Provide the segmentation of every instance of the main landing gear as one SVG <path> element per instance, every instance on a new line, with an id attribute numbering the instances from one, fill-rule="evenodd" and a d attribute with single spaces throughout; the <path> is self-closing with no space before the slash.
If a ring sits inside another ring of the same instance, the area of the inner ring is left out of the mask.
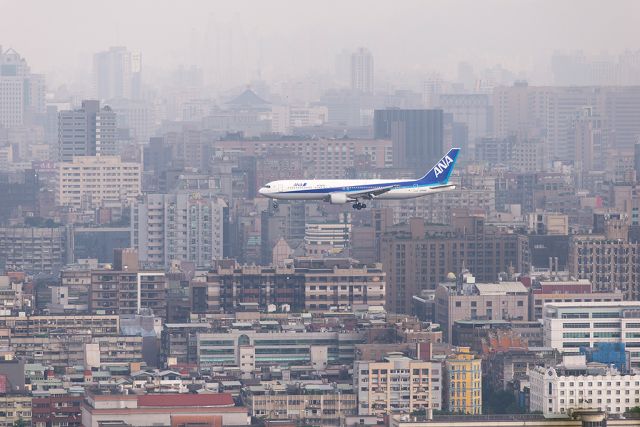
<path id="1" fill-rule="evenodd" d="M 352 205 L 353 209 L 360 210 L 366 208 L 367 206 L 366 204 L 358 202 L 357 202 Z"/>

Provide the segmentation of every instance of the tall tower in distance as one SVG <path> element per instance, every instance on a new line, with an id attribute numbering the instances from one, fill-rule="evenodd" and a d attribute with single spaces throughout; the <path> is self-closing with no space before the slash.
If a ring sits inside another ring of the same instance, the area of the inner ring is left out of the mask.
<path id="1" fill-rule="evenodd" d="M 98 100 L 109 100 L 117 98 L 133 99 L 139 96 L 140 88 L 141 84 L 140 80 L 141 70 L 141 55 L 138 53 L 132 53 L 125 47 L 110 47 L 109 50 L 100 52 L 94 54 L 93 69 L 93 80 L 95 95 Z"/>
<path id="2" fill-rule="evenodd" d="M 359 47 L 351 56 L 351 86 L 352 90 L 359 91 L 363 93 L 373 93 L 374 83 L 374 64 L 373 57 L 370 51 L 363 47 Z"/>

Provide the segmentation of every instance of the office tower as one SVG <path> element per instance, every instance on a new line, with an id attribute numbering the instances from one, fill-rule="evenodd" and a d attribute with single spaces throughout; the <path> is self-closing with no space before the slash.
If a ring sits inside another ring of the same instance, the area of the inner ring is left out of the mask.
<path id="1" fill-rule="evenodd" d="M 133 247 L 137 249 L 141 262 L 158 267 L 168 268 L 173 260 L 189 261 L 200 267 L 210 267 L 213 260 L 223 259 L 223 218 L 226 205 L 222 199 L 206 194 L 147 194 L 132 205 L 131 226 Z"/>
<path id="2" fill-rule="evenodd" d="M 58 113 L 58 159 L 63 162 L 71 162 L 75 156 L 116 155 L 116 114 L 107 106 L 100 108 L 100 102 L 95 100 L 84 100 L 80 109 L 63 111 Z"/>
<path id="3" fill-rule="evenodd" d="M 526 236 L 499 231 L 483 225 L 483 219 L 471 217 L 464 220 L 455 217 L 454 225 L 459 220 L 468 224 L 453 227 L 457 231 L 445 231 L 427 236 L 423 227 L 417 227 L 409 232 L 400 232 L 383 236 L 381 246 L 381 261 L 386 274 L 387 284 L 386 308 L 389 312 L 400 313 L 411 313 L 412 296 L 420 294 L 422 290 L 433 290 L 452 273 L 459 273 L 466 268 L 481 282 L 495 282 L 501 272 L 505 272 L 512 268 L 517 272 L 528 271 L 529 259 L 529 250 Z"/>
<path id="4" fill-rule="evenodd" d="M 45 113 L 45 87 L 44 76 L 30 73 L 30 69 L 25 59 L 12 49 L 4 51 L 0 45 L 0 127 L 10 128 L 27 124 L 31 121 L 34 114 Z"/>
<path id="5" fill-rule="evenodd" d="M 374 65 L 372 53 L 367 49 L 362 47 L 356 50 L 351 56 L 351 89 L 357 91 L 368 94 L 373 93 L 374 85 Z"/>
<path id="6" fill-rule="evenodd" d="M 96 53 L 93 59 L 93 71 L 95 95 L 98 100 L 107 100 L 117 98 L 124 98 L 131 99 L 140 97 L 141 85 L 141 53 L 131 53 L 126 47 L 110 47 L 109 50 Z"/>
<path id="7" fill-rule="evenodd" d="M 355 361 L 353 373 L 354 389 L 358 395 L 359 406 L 358 414 L 362 416 L 376 415 L 381 416 L 392 413 L 410 413 L 421 410 L 442 410 L 442 391 L 441 387 L 442 371 L 442 364 L 438 362 L 415 360 L 397 353 L 394 353 L 386 357 L 384 361 Z"/>
<path id="8" fill-rule="evenodd" d="M 458 347 L 456 352 L 445 359 L 444 368 L 444 388 L 443 395 L 444 407 L 451 413 L 473 414 L 477 415 L 482 413 L 482 378 L 481 359 L 476 358 L 468 347 Z"/>
<path id="9" fill-rule="evenodd" d="M 441 108 L 446 113 L 452 113 L 454 122 L 465 124 L 468 130 L 468 138 L 471 148 L 475 147 L 475 143 L 477 139 L 486 137 L 491 134 L 491 122 L 490 97 L 486 94 L 440 94 L 437 103 L 431 107 Z"/>
<path id="10" fill-rule="evenodd" d="M 124 205 L 130 202 L 141 193 L 141 165 L 133 162 L 122 162 L 119 156 L 79 156 L 73 158 L 72 162 L 58 163 L 58 185 L 56 197 L 57 205 L 68 206 L 78 209 L 94 209 L 99 207 L 105 202 L 119 202 Z"/>
<path id="11" fill-rule="evenodd" d="M 441 158 L 444 150 L 443 143 L 443 111 L 438 109 L 432 110 L 414 110 L 387 109 L 374 111 L 374 139 L 391 139 L 393 143 L 393 159 L 394 167 L 412 169 L 420 177 Z"/>

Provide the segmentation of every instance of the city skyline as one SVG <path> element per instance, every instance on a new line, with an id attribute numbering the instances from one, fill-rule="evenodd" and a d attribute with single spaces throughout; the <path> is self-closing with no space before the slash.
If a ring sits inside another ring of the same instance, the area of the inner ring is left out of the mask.
<path id="1" fill-rule="evenodd" d="M 599 1 L 568 1 L 564 2 L 538 1 L 514 2 L 495 0 L 480 3 L 465 0 L 452 2 L 433 1 L 429 2 L 408 1 L 390 5 L 378 3 L 371 7 L 369 2 L 323 3 L 323 7 L 305 8 L 296 2 L 280 1 L 271 4 L 193 2 L 189 8 L 174 3 L 145 1 L 118 5 L 118 1 L 107 4 L 65 1 L 66 7 L 41 2 L 7 3 L 3 10 L 10 10 L 13 17 L 0 28 L 0 40 L 5 47 L 12 47 L 30 59 L 35 72 L 46 73 L 56 86 L 72 79 L 84 84 L 86 68 L 91 66 L 93 55 L 112 46 L 124 46 L 143 55 L 147 80 L 152 81 L 178 67 L 197 66 L 213 77 L 208 83 L 220 83 L 225 88 L 259 79 L 274 80 L 333 74 L 336 57 L 343 49 L 354 50 L 360 46 L 368 46 L 376 59 L 376 67 L 381 77 L 397 74 L 416 75 L 436 72 L 453 79 L 460 62 L 469 62 L 478 70 L 499 65 L 516 73 L 527 72 L 531 80 L 546 83 L 550 58 L 555 51 L 582 51 L 591 56 L 615 56 L 627 50 L 635 50 L 634 41 L 639 37 L 633 18 L 640 10 L 640 5 L 632 1 L 615 2 L 602 7 Z M 41 40 L 34 34 L 46 34 Z"/>

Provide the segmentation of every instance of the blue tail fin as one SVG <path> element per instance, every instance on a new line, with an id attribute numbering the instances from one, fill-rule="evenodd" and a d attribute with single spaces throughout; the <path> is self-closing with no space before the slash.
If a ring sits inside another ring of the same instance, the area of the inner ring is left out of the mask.
<path id="1" fill-rule="evenodd" d="M 417 181 L 421 184 L 430 184 L 437 185 L 441 184 L 443 185 L 447 183 L 455 165 L 460 148 L 452 148 L 435 166 L 421 178 Z"/>

